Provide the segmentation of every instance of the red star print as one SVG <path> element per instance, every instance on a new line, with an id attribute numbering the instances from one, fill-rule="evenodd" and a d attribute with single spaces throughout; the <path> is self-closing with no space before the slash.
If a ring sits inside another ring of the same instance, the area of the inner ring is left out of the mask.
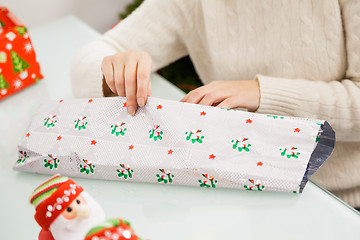
<path id="1" fill-rule="evenodd" d="M 88 103 L 91 103 L 93 100 L 94 99 L 89 99 Z"/>
<path id="2" fill-rule="evenodd" d="M 162 109 L 162 105 L 159 104 L 157 107 L 157 109 Z"/>
<path id="3" fill-rule="evenodd" d="M 30 135 L 30 133 L 28 133 L 24 136 L 27 137 L 31 136 Z"/>
<path id="4" fill-rule="evenodd" d="M 59 103 L 63 102 L 63 100 L 59 100 Z"/>
<path id="5" fill-rule="evenodd" d="M 204 111 L 200 113 L 201 116 L 205 116 L 206 115 L 206 111 L 205 113 Z"/>
<path id="6" fill-rule="evenodd" d="M 59 136 L 58 135 L 57 140 L 61 140 L 62 138 L 63 137 Z"/>
<path id="7" fill-rule="evenodd" d="M 295 127 L 294 132 L 298 132 L 296 133 L 300 132 L 300 129 L 298 128 L 296 128 Z"/>
<path id="8" fill-rule="evenodd" d="M 173 151 L 171 148 L 168 152 L 168 155 L 170 155 L 174 152 Z"/>
<path id="9" fill-rule="evenodd" d="M 124 109 L 127 105 L 127 104 L 126 101 L 123 105 Z"/>
<path id="10" fill-rule="evenodd" d="M 210 154 L 212 155 L 209 155 L 209 159 L 214 159 L 216 156 L 214 154 Z"/>
<path id="11" fill-rule="evenodd" d="M 248 119 L 247 118 L 246 123 L 250 123 L 248 124 L 252 123 L 252 120 L 250 119 Z"/>
<path id="12" fill-rule="evenodd" d="M 257 166 L 262 166 L 263 164 L 260 160 L 257 164 Z"/>
<path id="13" fill-rule="evenodd" d="M 97 142 L 94 140 L 92 140 L 91 143 L 91 145 L 96 145 Z"/>
<path id="14" fill-rule="evenodd" d="M 130 145 L 128 150 L 130 150 L 134 149 L 134 146 L 132 145 Z"/>

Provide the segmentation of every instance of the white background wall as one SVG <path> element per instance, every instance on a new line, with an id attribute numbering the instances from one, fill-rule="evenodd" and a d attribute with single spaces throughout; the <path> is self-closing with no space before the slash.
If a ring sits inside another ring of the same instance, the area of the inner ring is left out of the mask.
<path id="1" fill-rule="evenodd" d="M 5 5 L 29 28 L 38 26 L 55 20 L 67 15 L 71 14 L 75 15 L 100 32 L 104 32 L 110 28 L 114 24 L 118 21 L 118 14 L 123 11 L 128 3 L 132 2 L 132 0 L 0 0 L 0 5 Z"/>

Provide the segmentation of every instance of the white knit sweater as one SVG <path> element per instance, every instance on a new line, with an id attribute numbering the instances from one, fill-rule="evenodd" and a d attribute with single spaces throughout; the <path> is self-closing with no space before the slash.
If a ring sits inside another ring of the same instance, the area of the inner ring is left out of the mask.
<path id="1" fill-rule="evenodd" d="M 217 80 L 238 80 L 259 78 L 261 93 L 260 107 L 257 112 L 328 120 L 336 133 L 337 142 L 332 156 L 312 179 L 334 193 L 353 206 L 360 206 L 360 1 L 352 0 L 304 0 L 300 1 L 276 0 L 272 1 L 258 0 L 146 0 L 134 13 L 100 38 L 87 45 L 76 54 L 73 64 L 72 75 L 74 94 L 79 97 L 103 97 L 102 84 L 102 74 L 100 68 L 103 57 L 130 49 L 149 52 L 153 59 L 153 70 L 156 70 L 186 55 L 190 55 L 197 72 L 204 84 Z"/>

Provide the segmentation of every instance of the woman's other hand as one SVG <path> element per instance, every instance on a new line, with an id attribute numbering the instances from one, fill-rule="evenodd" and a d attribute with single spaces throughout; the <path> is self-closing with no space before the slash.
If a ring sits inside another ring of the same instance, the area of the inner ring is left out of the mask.
<path id="1" fill-rule="evenodd" d="M 214 81 L 208 84 L 193 90 L 186 95 L 181 101 L 185 102 L 198 104 L 211 106 L 215 106 L 228 109 L 240 107 L 241 108 L 245 108 L 252 112 L 256 111 L 259 107 L 260 101 L 260 89 L 259 84 L 257 80 L 241 80 L 239 81 Z"/>

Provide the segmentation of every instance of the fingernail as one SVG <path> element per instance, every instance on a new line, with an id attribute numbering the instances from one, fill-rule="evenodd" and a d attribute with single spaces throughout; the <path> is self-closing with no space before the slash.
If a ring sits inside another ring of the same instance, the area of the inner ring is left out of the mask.
<path id="1" fill-rule="evenodd" d="M 145 99 L 143 98 L 138 98 L 138 105 L 141 107 L 145 105 Z"/>
<path id="2" fill-rule="evenodd" d="M 129 114 L 134 115 L 135 113 L 135 108 L 133 106 L 129 106 L 128 109 L 127 108 Z"/>

